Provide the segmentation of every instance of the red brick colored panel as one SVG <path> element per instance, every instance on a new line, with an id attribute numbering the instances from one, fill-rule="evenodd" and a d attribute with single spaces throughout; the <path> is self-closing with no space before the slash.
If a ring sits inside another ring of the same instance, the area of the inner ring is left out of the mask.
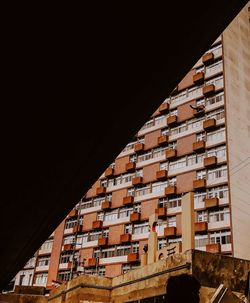
<path id="1" fill-rule="evenodd" d="M 48 275 L 47 286 L 52 286 L 52 280 L 57 280 L 57 275 L 60 257 L 62 244 L 64 230 L 65 220 L 56 228 L 56 229 L 54 233 L 54 241 L 53 243 L 51 255 L 49 268 Z"/>
<path id="2" fill-rule="evenodd" d="M 193 76 L 194 76 L 196 72 L 193 68 L 193 70 L 189 71 L 186 75 L 178 85 L 178 89 L 179 91 L 187 88 L 193 85 Z"/>
<path id="3" fill-rule="evenodd" d="M 143 254 L 144 253 L 143 248 L 145 244 L 148 244 L 148 240 L 142 240 L 140 241 L 139 242 L 139 255 Z"/>
<path id="4" fill-rule="evenodd" d="M 177 235 L 181 235 L 182 233 L 182 224 L 181 219 L 182 221 L 181 214 L 177 214 L 176 217 L 176 233 Z"/>
<path id="5" fill-rule="evenodd" d="M 141 203 L 141 220 L 145 220 L 149 218 L 149 216 L 155 213 L 155 209 L 157 208 L 158 200 L 159 199 L 156 199 L 147 201 Z"/>
<path id="6" fill-rule="evenodd" d="M 96 190 L 99 186 L 100 188 L 100 182 L 98 179 L 91 188 L 92 189 L 89 189 L 86 195 L 86 198 L 90 198 L 96 196 Z"/>
<path id="7" fill-rule="evenodd" d="M 109 278 L 115 277 L 121 274 L 122 272 L 122 264 L 113 264 L 111 265 L 106 265 L 105 270 L 105 276 L 107 277 L 111 277 Z"/>
<path id="8" fill-rule="evenodd" d="M 120 224 L 122 225 L 111 226 L 109 227 L 109 231 L 108 244 L 111 245 L 119 244 L 120 242 L 120 237 L 123 233 L 124 235 L 124 224 Z"/>
<path id="9" fill-rule="evenodd" d="M 126 171 L 126 167 L 125 169 L 126 163 L 130 162 L 129 161 L 129 156 L 124 156 L 126 157 L 119 158 L 115 160 L 115 165 L 114 174 L 119 175 L 117 174 L 125 173 Z"/>
<path id="10" fill-rule="evenodd" d="M 180 122 L 188 119 L 193 118 L 193 109 L 189 106 L 191 105 L 195 106 L 197 101 L 193 100 L 189 102 L 184 104 L 177 107 L 178 113 L 178 122 Z"/>
<path id="11" fill-rule="evenodd" d="M 83 248 L 85 249 L 81 249 L 80 252 L 80 261 L 82 262 L 84 258 L 87 260 L 91 258 L 93 258 L 93 250 L 95 249 L 91 248 Z"/>
<path id="12" fill-rule="evenodd" d="M 148 149 L 158 146 L 158 138 L 161 134 L 161 130 L 157 130 L 152 132 L 151 132 L 147 134 L 145 134 L 144 139 L 144 149 Z"/>
<path id="13" fill-rule="evenodd" d="M 153 181 L 157 180 L 156 179 L 156 173 L 160 168 L 160 163 L 156 163 L 143 167 L 143 182 L 146 183 Z"/>
<path id="14" fill-rule="evenodd" d="M 177 155 L 178 157 L 192 153 L 193 153 L 193 143 L 196 142 L 196 136 L 197 135 L 193 134 L 189 136 L 188 136 L 178 139 L 177 140 Z"/>
<path id="15" fill-rule="evenodd" d="M 183 174 L 177 176 L 177 193 L 184 193 L 188 192 L 193 191 L 193 180 L 197 179 L 196 178 L 196 171 L 191 171 L 193 172 L 190 172 Z"/>
<path id="16" fill-rule="evenodd" d="M 95 221 L 97 217 L 97 213 L 90 213 L 92 214 L 88 214 L 84 215 L 83 226 L 83 231 L 87 231 L 92 229 L 92 225 L 93 221 Z"/>
<path id="17" fill-rule="evenodd" d="M 126 188 L 124 189 L 118 190 L 113 192 L 112 195 L 112 205 L 111 203 L 112 208 L 115 208 L 123 206 L 123 199 L 126 195 L 127 197 L 127 190 Z"/>

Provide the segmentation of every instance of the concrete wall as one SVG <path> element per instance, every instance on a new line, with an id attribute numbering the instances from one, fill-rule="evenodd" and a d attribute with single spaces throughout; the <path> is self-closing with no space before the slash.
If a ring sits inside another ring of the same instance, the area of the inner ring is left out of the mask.
<path id="1" fill-rule="evenodd" d="M 227 123 L 228 155 L 229 174 L 232 222 L 233 248 L 233 256 L 250 260 L 250 238 L 249 234 L 250 226 L 250 191 L 249 187 L 250 183 L 250 93 L 250 28 L 248 18 L 248 10 L 246 6 L 223 33 L 224 66 L 225 76 L 226 119 Z"/>

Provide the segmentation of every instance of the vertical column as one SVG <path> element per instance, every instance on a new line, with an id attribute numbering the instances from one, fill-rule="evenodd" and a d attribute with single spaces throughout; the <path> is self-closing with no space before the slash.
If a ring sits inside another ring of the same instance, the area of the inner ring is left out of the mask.
<path id="1" fill-rule="evenodd" d="M 194 194 L 193 192 L 189 192 L 182 197 L 182 252 L 195 248 L 195 242 L 194 223 Z"/>

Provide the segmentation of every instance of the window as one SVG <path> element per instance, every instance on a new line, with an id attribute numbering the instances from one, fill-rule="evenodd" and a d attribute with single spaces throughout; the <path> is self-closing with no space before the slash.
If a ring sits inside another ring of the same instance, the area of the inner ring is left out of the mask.
<path id="1" fill-rule="evenodd" d="M 119 218 L 124 218 L 129 217 L 132 212 L 133 212 L 133 208 L 129 207 L 127 208 L 121 208 L 119 211 Z"/>
<path id="2" fill-rule="evenodd" d="M 221 128 L 218 130 L 208 133 L 207 134 L 207 141 L 213 141 L 224 140 L 225 138 L 225 127 Z"/>
<path id="3" fill-rule="evenodd" d="M 206 170 L 199 170 L 201 171 L 197 171 L 196 175 L 197 177 L 197 179 L 206 179 Z"/>
<path id="4" fill-rule="evenodd" d="M 136 142 L 132 142 L 128 144 L 127 144 L 125 148 L 124 148 L 122 152 L 128 151 L 134 148 L 134 146 Z"/>
<path id="5" fill-rule="evenodd" d="M 209 214 L 209 222 L 211 223 L 216 222 L 225 221 L 229 222 L 230 221 L 230 217 L 229 208 L 223 208 L 217 211 L 210 211 Z"/>
<path id="6" fill-rule="evenodd" d="M 60 264 L 67 263 L 71 261 L 72 257 L 72 253 L 70 252 L 62 252 L 60 258 Z"/>
<path id="7" fill-rule="evenodd" d="M 170 227 L 176 227 L 176 216 L 170 216 L 172 217 L 168 217 L 167 220 L 167 226 Z"/>
<path id="8" fill-rule="evenodd" d="M 197 248 L 201 247 L 205 247 L 208 243 L 208 235 L 196 235 L 195 238 L 195 247 Z"/>
<path id="9" fill-rule="evenodd" d="M 115 247 L 109 247 L 111 248 L 106 248 L 101 250 L 101 258 L 107 258 L 114 257 L 115 255 Z"/>
<path id="10" fill-rule="evenodd" d="M 200 141 L 205 140 L 205 133 L 204 132 L 196 134 L 196 141 Z"/>
<path id="11" fill-rule="evenodd" d="M 122 246 L 118 246 L 116 247 L 117 251 L 116 256 L 124 256 L 129 254 L 131 250 L 131 245 L 120 245 Z"/>
<path id="12" fill-rule="evenodd" d="M 125 234 L 132 234 L 132 224 L 127 224 L 129 225 L 125 225 Z"/>
<path id="13" fill-rule="evenodd" d="M 225 158 L 226 156 L 226 146 L 222 145 L 224 146 L 218 146 L 220 147 L 213 148 L 207 151 L 207 155 L 208 157 L 213 156 L 215 156 L 221 158 Z"/>
<path id="14" fill-rule="evenodd" d="M 99 239 L 102 234 L 102 231 L 93 231 L 89 232 L 89 234 L 88 241 L 95 241 Z"/>
<path id="15" fill-rule="evenodd" d="M 166 221 L 158 220 L 156 224 L 156 232 L 158 233 L 163 232 L 165 227 L 167 227 L 167 222 Z"/>
<path id="16" fill-rule="evenodd" d="M 98 214 L 97 212 L 97 220 L 103 221 L 104 217 L 104 213 L 103 212 L 99 212 Z"/>
<path id="17" fill-rule="evenodd" d="M 169 198 L 167 205 L 168 208 L 176 208 L 181 207 L 181 197 L 176 197 L 174 198 Z"/>
<path id="18" fill-rule="evenodd" d="M 53 244 L 53 240 L 46 240 L 42 245 L 40 249 L 43 250 L 47 250 L 51 249 Z"/>
<path id="19" fill-rule="evenodd" d="M 166 239 L 158 239 L 158 250 L 159 250 L 167 246 L 167 242 Z"/>
<path id="20" fill-rule="evenodd" d="M 139 213 L 141 212 L 141 205 L 139 204 L 135 204 L 133 208 L 133 211 Z"/>
<path id="21" fill-rule="evenodd" d="M 77 223 L 77 219 L 73 218 L 69 219 L 67 219 L 65 225 L 65 229 L 73 228 Z"/>
<path id="22" fill-rule="evenodd" d="M 100 258 L 101 254 L 101 252 L 99 248 L 95 248 L 93 253 L 93 257 L 96 259 Z"/>
<path id="23" fill-rule="evenodd" d="M 202 203 L 206 197 L 206 193 L 194 193 L 194 202 L 195 204 Z"/>
<path id="24" fill-rule="evenodd" d="M 139 265 L 141 264 L 134 264 L 130 263 L 132 264 L 122 264 L 122 272 L 123 274 L 129 272 L 127 271 L 135 269 L 141 266 Z"/>
<path id="25" fill-rule="evenodd" d="M 139 243 L 138 242 L 134 242 L 133 244 L 132 242 L 132 253 L 139 253 Z"/>
<path id="26" fill-rule="evenodd" d="M 152 193 L 156 193 L 163 192 L 166 186 L 167 186 L 167 182 L 156 182 L 152 184 Z"/>
<path id="27" fill-rule="evenodd" d="M 149 232 L 149 223 L 147 222 L 143 222 L 145 223 L 135 224 L 134 225 L 134 232 L 132 233 L 137 234 L 144 234 Z"/>
<path id="28" fill-rule="evenodd" d="M 214 180 L 220 178 L 224 178 L 226 182 L 227 178 L 227 166 L 225 165 L 218 168 L 209 170 L 208 171 L 208 180 Z"/>
<path id="29" fill-rule="evenodd" d="M 73 236 L 70 236 L 64 237 L 63 244 L 72 244 L 74 242 L 75 236 L 71 235 Z"/>
<path id="30" fill-rule="evenodd" d="M 221 101 L 224 101 L 224 92 L 220 93 L 217 95 L 207 99 L 206 102 L 207 105 L 211 105 Z"/>
<path id="31" fill-rule="evenodd" d="M 61 271 L 63 272 L 59 272 L 58 275 L 58 280 L 61 281 L 69 281 L 70 279 L 70 275 L 71 277 L 70 272 L 71 271 Z"/>
<path id="32" fill-rule="evenodd" d="M 47 281 L 48 274 L 46 273 L 39 273 L 41 274 L 36 274 L 35 279 L 35 284 L 38 285 L 46 285 Z"/>
<path id="33" fill-rule="evenodd" d="M 98 269 L 98 275 L 101 276 L 105 276 L 105 266 L 99 266 Z"/>
<path id="34" fill-rule="evenodd" d="M 37 266 L 45 266 L 49 265 L 50 260 L 50 256 L 47 256 L 43 257 L 39 257 L 38 259 Z"/>
<path id="35" fill-rule="evenodd" d="M 104 215 L 104 222 L 111 221 L 113 221 L 117 219 L 118 217 L 118 209 L 115 209 L 115 210 L 108 212 L 107 211 Z"/>
<path id="36" fill-rule="evenodd" d="M 207 211 L 203 210 L 201 211 L 197 211 L 197 222 L 207 222 Z"/>
<path id="37" fill-rule="evenodd" d="M 150 185 L 146 185 L 148 186 L 139 187 L 135 189 L 135 197 L 146 195 L 150 193 L 151 192 L 150 187 Z"/>
<path id="38" fill-rule="evenodd" d="M 213 244 L 217 243 L 220 244 L 227 244 L 231 243 L 231 232 L 229 231 L 220 231 L 218 232 L 214 232 L 210 234 L 210 243 Z"/>
<path id="39" fill-rule="evenodd" d="M 221 186 L 219 187 L 214 187 L 209 189 L 208 192 L 208 198 L 214 198 L 216 197 L 221 199 L 229 197 L 228 196 L 228 186 Z"/>
<path id="40" fill-rule="evenodd" d="M 84 272 L 84 274 L 91 275 L 98 275 L 98 268 L 86 268 Z"/>

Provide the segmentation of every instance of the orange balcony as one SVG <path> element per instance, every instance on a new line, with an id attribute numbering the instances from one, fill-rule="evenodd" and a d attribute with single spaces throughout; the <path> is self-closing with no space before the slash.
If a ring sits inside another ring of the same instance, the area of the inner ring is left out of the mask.
<path id="1" fill-rule="evenodd" d="M 159 218 L 167 217 L 166 216 L 167 212 L 165 207 L 163 207 L 155 209 L 155 214 L 157 214 Z"/>
<path id="2" fill-rule="evenodd" d="M 171 159 L 176 157 L 177 153 L 176 149 L 170 149 L 166 150 L 166 157 L 167 159 Z"/>
<path id="3" fill-rule="evenodd" d="M 102 228 L 102 223 L 104 223 L 100 220 L 95 220 L 97 221 L 93 221 L 92 226 L 93 229 L 98 229 Z"/>
<path id="4" fill-rule="evenodd" d="M 172 115 L 167 118 L 167 122 L 168 126 L 173 126 L 177 124 L 177 116 L 176 115 Z"/>
<path id="5" fill-rule="evenodd" d="M 135 177 L 133 177 L 132 180 L 132 185 L 137 185 L 142 184 L 143 180 L 143 178 L 139 176 Z"/>
<path id="6" fill-rule="evenodd" d="M 200 233 L 207 232 L 207 222 L 195 222 L 195 224 L 194 228 L 196 233 Z"/>
<path id="7" fill-rule="evenodd" d="M 176 194 L 176 186 L 175 186 L 170 185 L 166 187 L 165 190 L 165 194 L 166 196 Z"/>
<path id="8" fill-rule="evenodd" d="M 130 172 L 128 171 L 134 171 L 136 167 L 136 163 L 134 162 L 129 162 L 127 163 L 126 163 L 125 167 L 126 171 Z"/>
<path id="9" fill-rule="evenodd" d="M 215 90 L 215 86 L 213 84 L 209 84 L 209 85 L 204 86 L 202 90 L 204 96 L 206 97 L 211 96 L 214 92 Z"/>
<path id="10" fill-rule="evenodd" d="M 164 228 L 164 236 L 167 237 L 172 237 L 176 236 L 176 227 L 172 226 L 173 227 L 168 227 Z"/>
<path id="11" fill-rule="evenodd" d="M 107 244 L 107 238 L 103 237 L 102 237 L 98 239 L 98 246 L 106 246 Z"/>
<path id="12" fill-rule="evenodd" d="M 217 207 L 219 203 L 219 202 L 218 198 L 206 198 L 204 199 L 205 205 L 206 208 L 210 208 Z"/>
<path id="13" fill-rule="evenodd" d="M 140 213 L 134 212 L 130 214 L 130 221 L 132 222 L 136 222 L 140 221 Z"/>
<path id="14" fill-rule="evenodd" d="M 210 156 L 212 157 L 208 157 L 204 158 L 204 167 L 209 168 L 213 167 L 217 165 L 217 157 L 215 156 Z"/>
<path id="15" fill-rule="evenodd" d="M 120 242 L 122 243 L 126 243 L 131 241 L 131 234 L 122 234 L 120 237 Z"/>
<path id="16" fill-rule="evenodd" d="M 110 167 L 106 169 L 104 174 L 106 178 L 107 177 L 108 178 L 113 176 L 114 174 L 114 169 L 111 167 Z"/>
<path id="17" fill-rule="evenodd" d="M 64 244 L 63 246 L 63 250 L 66 251 L 74 250 L 73 249 L 73 244 Z"/>
<path id="18" fill-rule="evenodd" d="M 104 210 L 110 209 L 111 205 L 111 202 L 109 201 L 105 201 L 107 200 L 103 201 L 101 205 L 101 209 Z"/>
<path id="19" fill-rule="evenodd" d="M 134 197 L 132 196 L 126 196 L 128 197 L 124 197 L 123 200 L 123 205 L 129 205 L 133 204 L 134 200 Z"/>
<path id="20" fill-rule="evenodd" d="M 204 151 L 205 147 L 205 141 L 203 140 L 195 142 L 193 144 L 193 151 L 196 152 L 200 152 Z"/>
<path id="21" fill-rule="evenodd" d="M 203 128 L 206 132 L 207 131 L 214 129 L 216 126 L 216 121 L 213 117 L 212 119 L 208 119 L 203 122 Z"/>
<path id="22" fill-rule="evenodd" d="M 96 190 L 96 195 L 104 195 L 106 192 L 106 188 L 104 187 L 98 187 Z"/>
<path id="23" fill-rule="evenodd" d="M 159 136 L 158 139 L 158 145 L 163 145 L 167 143 L 168 141 L 168 136 L 166 135 L 161 135 L 163 136 Z"/>
<path id="24" fill-rule="evenodd" d="M 193 76 L 193 82 L 196 84 L 201 84 L 204 80 L 204 73 L 203 72 L 199 72 Z"/>
<path id="25" fill-rule="evenodd" d="M 83 232 L 82 231 L 82 225 L 80 224 L 76 224 L 73 228 L 73 233 Z"/>
<path id="26" fill-rule="evenodd" d="M 72 209 L 68 215 L 68 217 L 74 217 L 78 216 L 78 211 L 75 209 L 73 209 L 73 211 Z"/>
<path id="27" fill-rule="evenodd" d="M 196 189 L 204 189 L 206 186 L 206 180 L 204 179 L 196 179 L 198 180 L 194 180 L 193 183 L 193 188 Z"/>
<path id="28" fill-rule="evenodd" d="M 211 52 L 204 54 L 202 58 L 202 61 L 204 65 L 208 65 L 212 63 L 214 60 L 214 54 Z"/>
<path id="29" fill-rule="evenodd" d="M 169 111 L 169 104 L 167 103 L 162 103 L 159 108 L 160 109 L 158 109 L 161 114 L 165 113 Z"/>
<path id="30" fill-rule="evenodd" d="M 96 259 L 94 258 L 89 258 L 87 263 L 86 266 L 89 267 L 95 267 L 96 265 Z"/>
<path id="31" fill-rule="evenodd" d="M 159 180 L 165 180 L 168 176 L 168 171 L 166 170 L 160 170 L 156 172 L 156 179 Z"/>
<path id="32" fill-rule="evenodd" d="M 219 243 L 215 243 L 213 244 L 207 244 L 206 247 L 206 251 L 212 253 L 220 253 L 221 251 L 221 245 Z"/>
<path id="33" fill-rule="evenodd" d="M 130 262 L 136 262 L 138 259 L 138 254 L 136 253 L 129 253 L 127 257 L 127 261 Z"/>
<path id="34" fill-rule="evenodd" d="M 142 143 L 136 143 L 134 146 L 134 150 L 135 152 L 139 152 L 144 151 L 144 144 Z"/>

